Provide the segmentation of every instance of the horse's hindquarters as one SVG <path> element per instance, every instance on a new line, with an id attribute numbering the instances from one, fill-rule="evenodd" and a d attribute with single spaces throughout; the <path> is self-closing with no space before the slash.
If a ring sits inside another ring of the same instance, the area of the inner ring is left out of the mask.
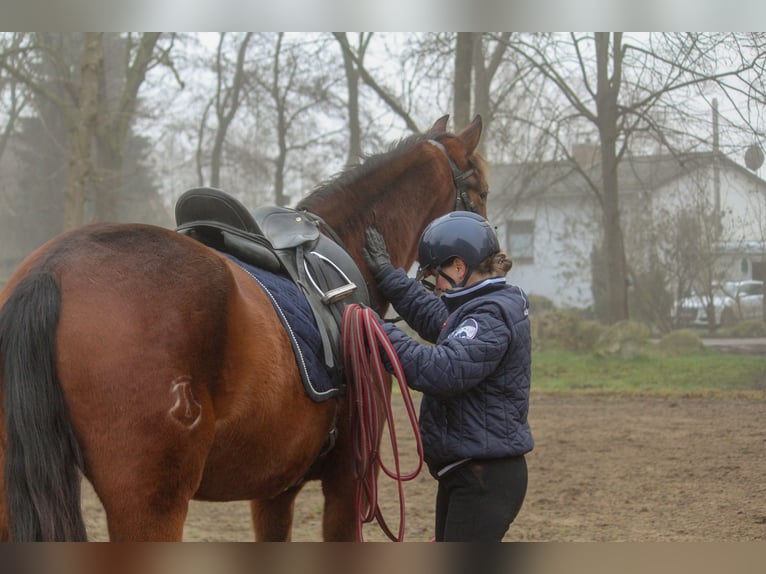
<path id="1" fill-rule="evenodd" d="M 179 539 L 189 499 L 197 488 L 214 435 L 215 421 L 212 393 L 222 370 L 226 331 L 226 314 L 230 277 L 224 265 L 206 249 L 172 232 L 145 226 L 97 226 L 83 231 L 54 247 L 48 263 L 60 281 L 62 306 L 56 339 L 58 376 L 85 459 L 85 475 L 91 480 L 106 509 L 111 539 Z"/>

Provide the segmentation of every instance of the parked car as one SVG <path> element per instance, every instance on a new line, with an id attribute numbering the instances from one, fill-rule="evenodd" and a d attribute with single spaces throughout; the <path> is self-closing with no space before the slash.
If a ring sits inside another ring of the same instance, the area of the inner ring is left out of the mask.
<path id="1" fill-rule="evenodd" d="M 715 314 L 715 326 L 729 326 L 743 320 L 763 319 L 764 281 L 749 280 L 737 282 L 729 281 L 713 287 L 713 303 Z M 693 292 L 689 297 L 683 299 L 677 304 L 676 311 L 680 326 L 708 326 L 707 297 Z"/>

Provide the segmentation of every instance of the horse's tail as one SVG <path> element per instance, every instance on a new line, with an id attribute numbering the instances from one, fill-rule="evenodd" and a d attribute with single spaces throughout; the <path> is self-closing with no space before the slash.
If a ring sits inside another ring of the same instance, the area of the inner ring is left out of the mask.
<path id="1" fill-rule="evenodd" d="M 80 506 L 82 453 L 69 417 L 62 390 L 56 372 L 56 331 L 60 316 L 61 294 L 57 279 L 50 272 L 38 270 L 25 277 L 15 288 L 0 312 L 0 360 L 3 366 L 2 378 L 7 440 L 4 474 L 6 505 L 13 541 L 85 541 L 87 537 Z"/>

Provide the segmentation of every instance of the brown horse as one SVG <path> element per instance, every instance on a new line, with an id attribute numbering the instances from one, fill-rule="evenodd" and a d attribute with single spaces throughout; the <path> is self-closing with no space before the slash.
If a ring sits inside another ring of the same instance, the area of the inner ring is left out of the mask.
<path id="1" fill-rule="evenodd" d="M 110 540 L 181 540 L 190 499 L 214 501 L 250 500 L 256 540 L 290 540 L 294 501 L 305 480 L 321 479 L 325 500 L 322 534 L 325 540 L 355 540 L 354 477 L 346 397 L 316 403 L 306 396 L 289 340 L 267 296 L 242 269 L 217 252 L 181 234 L 161 228 L 137 224 L 92 224 L 57 236 L 25 259 L 0 296 L 0 389 L 3 397 L 0 458 L 5 489 L 0 502 L 0 537 L 13 540 L 86 540 L 80 505 L 81 474 L 89 480 L 105 508 Z M 429 221 L 452 210 L 473 208 L 486 215 L 487 186 L 482 159 L 476 152 L 482 128 L 479 116 L 459 134 L 446 133 L 446 115 L 426 133 L 404 139 L 387 152 L 370 157 L 312 192 L 297 206 L 319 215 L 340 238 L 367 278 L 371 279 L 361 256 L 365 228 L 373 224 L 385 237 L 394 264 L 407 269 L 415 261 L 418 237 Z M 337 427 L 337 442 L 319 465 L 315 464 L 333 428 Z M 369 286 L 375 310 L 383 312 L 386 304 L 370 279 Z"/>

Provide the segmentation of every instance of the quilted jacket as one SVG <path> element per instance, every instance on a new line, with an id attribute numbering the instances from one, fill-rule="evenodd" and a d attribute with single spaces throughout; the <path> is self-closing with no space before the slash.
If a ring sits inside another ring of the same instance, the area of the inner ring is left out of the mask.
<path id="1" fill-rule="evenodd" d="M 447 465 L 466 459 L 488 459 L 522 455 L 532 450 L 534 443 L 528 421 L 528 412 L 531 370 L 531 339 L 527 296 L 521 288 L 506 283 L 504 278 L 491 278 L 474 285 L 437 296 L 425 290 L 421 284 L 408 277 L 403 270 L 390 267 L 378 279 L 381 290 L 404 320 L 425 340 L 436 344 L 422 344 L 391 323 L 386 323 L 385 328 L 398 354 L 410 387 L 423 393 L 419 420 L 426 462 L 434 476 Z"/>

